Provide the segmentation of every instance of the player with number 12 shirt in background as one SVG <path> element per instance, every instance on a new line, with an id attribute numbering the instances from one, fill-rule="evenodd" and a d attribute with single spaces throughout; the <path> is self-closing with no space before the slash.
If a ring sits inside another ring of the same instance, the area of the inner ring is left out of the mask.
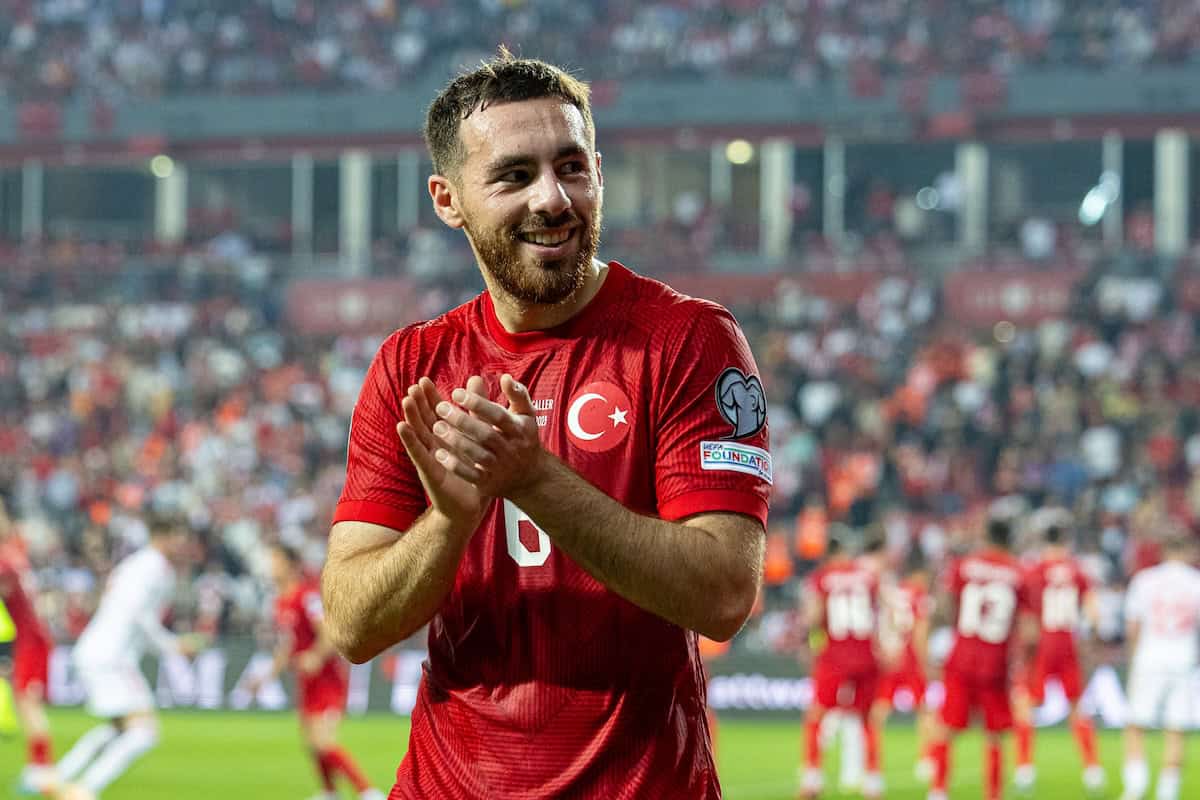
<path id="1" fill-rule="evenodd" d="M 1022 565 L 1010 551 L 1011 522 L 996 515 L 987 521 L 987 542 L 980 550 L 953 563 L 945 576 L 945 588 L 955 607 L 954 641 L 943 668 L 945 695 L 940 720 L 933 725 L 930 750 L 935 770 L 928 800 L 945 800 L 949 771 L 951 746 L 955 735 L 968 727 L 973 710 L 982 711 L 986 740 L 985 763 L 985 800 L 1000 800 L 1003 788 L 1002 734 L 1012 727 L 1009 680 L 1011 646 L 1017 634 L 1019 617 L 1028 607 Z"/>

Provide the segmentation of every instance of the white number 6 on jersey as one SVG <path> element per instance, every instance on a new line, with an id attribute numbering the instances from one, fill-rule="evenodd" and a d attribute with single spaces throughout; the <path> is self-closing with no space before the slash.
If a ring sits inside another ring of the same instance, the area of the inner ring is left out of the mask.
<path id="1" fill-rule="evenodd" d="M 549 558 L 551 550 L 549 536 L 541 529 L 518 507 L 506 498 L 503 505 L 507 546 L 508 553 L 520 567 L 535 567 L 543 565 Z M 520 529 L 522 523 L 528 524 L 537 532 L 538 551 L 531 551 L 521 542 Z"/>

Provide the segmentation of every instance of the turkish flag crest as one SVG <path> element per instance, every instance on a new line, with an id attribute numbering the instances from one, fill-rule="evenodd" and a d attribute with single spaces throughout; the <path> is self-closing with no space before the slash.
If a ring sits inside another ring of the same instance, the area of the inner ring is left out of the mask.
<path id="1" fill-rule="evenodd" d="M 587 384 L 574 394 L 568 407 L 566 421 L 570 443 L 583 450 L 594 453 L 606 451 L 622 443 L 633 425 L 632 406 L 626 393 L 620 388 L 612 383 L 601 381 Z"/>

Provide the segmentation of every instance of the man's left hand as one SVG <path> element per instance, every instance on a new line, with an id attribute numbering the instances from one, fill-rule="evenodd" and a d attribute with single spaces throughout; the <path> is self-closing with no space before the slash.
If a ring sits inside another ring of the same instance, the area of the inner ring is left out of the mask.
<path id="1" fill-rule="evenodd" d="M 507 408 L 478 393 L 460 387 L 451 393 L 452 402 L 442 401 L 435 409 L 439 420 L 432 429 L 440 444 L 435 456 L 442 465 L 489 496 L 510 497 L 539 479 L 545 452 L 539 437 L 534 408 L 527 389 L 507 373 L 501 377 L 500 388 L 509 404 Z"/>

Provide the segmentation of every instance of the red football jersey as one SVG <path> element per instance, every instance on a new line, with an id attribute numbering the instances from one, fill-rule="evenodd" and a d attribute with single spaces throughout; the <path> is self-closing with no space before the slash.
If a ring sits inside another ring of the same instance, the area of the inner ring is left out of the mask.
<path id="1" fill-rule="evenodd" d="M 1020 612 L 1028 607 L 1024 585 L 1024 576 L 1020 563 L 1015 556 L 1002 551 L 989 549 L 963 558 L 952 565 L 947 576 L 947 585 L 957 602 L 957 618 L 954 643 L 946 663 L 946 669 L 984 681 L 1004 681 L 1008 674 L 1009 647 L 1017 628 L 1016 623 Z"/>
<path id="2" fill-rule="evenodd" d="M 15 626 L 18 645 L 24 646 L 35 643 L 47 645 L 51 642 L 50 634 L 36 612 L 32 599 L 33 593 L 26 584 L 28 565 L 15 564 L 11 553 L 7 552 L 0 559 L 0 597 Z"/>
<path id="3" fill-rule="evenodd" d="M 879 604 L 879 580 L 875 572 L 857 563 L 843 562 L 827 564 L 814 572 L 809 581 L 809 591 L 821 599 L 824 609 L 822 624 L 828 641 L 818 657 L 822 663 L 839 670 L 857 673 L 869 670 L 877 666 L 874 643 Z"/>
<path id="4" fill-rule="evenodd" d="M 1037 616 L 1040 626 L 1039 649 L 1044 652 L 1075 654 L 1075 632 L 1081 622 L 1083 601 L 1090 588 L 1090 582 L 1076 561 L 1070 558 L 1052 559 L 1046 558 L 1029 570 L 1026 576 L 1026 591 L 1031 611 Z"/>
<path id="5" fill-rule="evenodd" d="M 291 654 L 293 658 L 313 647 L 317 639 L 316 623 L 320 622 L 323 616 L 319 586 L 316 580 L 305 580 L 276 599 L 275 610 L 276 623 L 282 633 L 288 637 L 291 643 Z M 320 680 L 344 678 L 347 668 L 345 663 L 338 655 L 332 654 L 317 672 L 307 675 L 297 675 L 297 683 L 304 684 Z"/>
<path id="6" fill-rule="evenodd" d="M 429 625 L 429 659 L 413 716 L 409 751 L 399 769 L 395 797 L 662 797 L 713 798 L 720 794 L 705 719 L 705 681 L 695 635 L 619 597 L 569 559 L 510 501 L 496 501 L 471 540 L 446 600 Z M 765 521 L 771 479 L 763 391 L 748 345 L 731 314 L 715 304 L 683 296 L 614 262 L 599 293 L 583 311 L 556 329 L 513 334 L 503 330 L 487 293 L 435 320 L 398 331 L 383 344 L 371 366 L 353 416 L 345 488 L 334 520 L 361 520 L 404 530 L 427 508 L 422 485 L 395 432 L 406 387 L 429 375 L 444 396 L 480 373 L 497 399 L 499 376 L 507 371 L 530 389 L 544 446 L 593 484 L 632 510 L 672 520 L 703 512 L 740 512 Z"/>

